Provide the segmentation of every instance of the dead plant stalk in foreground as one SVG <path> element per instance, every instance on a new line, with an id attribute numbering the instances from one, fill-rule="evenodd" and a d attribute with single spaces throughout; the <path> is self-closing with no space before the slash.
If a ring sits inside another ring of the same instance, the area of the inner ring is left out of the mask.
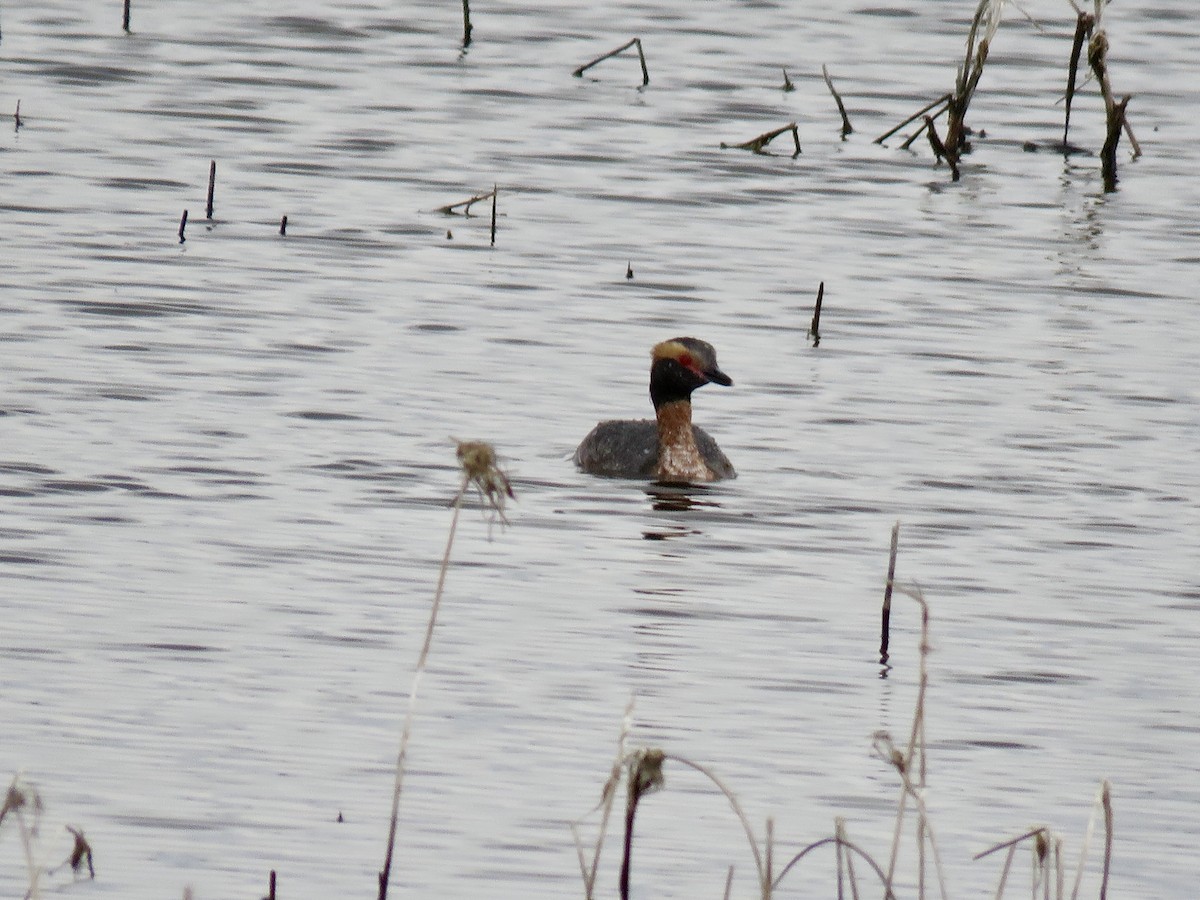
<path id="1" fill-rule="evenodd" d="M 491 445 L 483 442 L 458 442 L 456 454 L 463 471 L 460 486 L 451 504 L 453 513 L 422 647 L 417 663 L 402 731 L 396 767 L 395 780 L 384 865 L 379 874 L 379 900 L 386 900 L 395 843 L 406 756 L 420 683 L 425 670 L 442 597 L 453 544 L 463 502 L 469 488 L 474 484 L 484 504 L 502 523 L 508 524 L 504 514 L 505 500 L 514 496 L 508 477 L 496 466 L 495 452 Z"/>

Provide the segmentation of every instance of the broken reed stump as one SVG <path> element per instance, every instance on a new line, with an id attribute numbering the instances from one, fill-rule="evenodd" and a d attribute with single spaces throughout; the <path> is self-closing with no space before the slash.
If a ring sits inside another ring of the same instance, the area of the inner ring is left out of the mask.
<path id="1" fill-rule="evenodd" d="M 824 282 L 822 281 L 819 286 L 814 311 L 809 330 L 809 334 L 813 339 L 813 348 L 818 347 L 820 342 L 819 325 L 823 299 L 824 289 Z"/>
<path id="2" fill-rule="evenodd" d="M 784 82 L 781 89 L 785 92 L 794 92 L 795 87 L 790 78 L 785 67 L 783 71 Z"/>
<path id="3" fill-rule="evenodd" d="M 288 215 L 284 214 L 281 219 L 279 229 L 279 234 L 282 236 L 286 236 L 286 232 L 288 219 Z"/>
<path id="4" fill-rule="evenodd" d="M 951 93 L 947 93 L 930 103 L 888 131 L 876 138 L 872 143 L 881 144 L 906 126 L 936 109 L 938 110 L 932 114 L 934 118 L 939 117 L 952 97 Z M 910 138 L 906 145 L 911 142 L 914 138 Z"/>
<path id="5" fill-rule="evenodd" d="M 213 217 L 214 198 L 216 171 L 216 160 L 210 161 L 210 167 L 208 187 L 206 207 L 206 218 L 211 221 Z"/>
<path id="6" fill-rule="evenodd" d="M 131 0 L 124 0 L 123 7 L 123 22 L 122 27 L 124 32 L 130 33 Z"/>
<path id="7" fill-rule="evenodd" d="M 19 130 L 22 126 L 23 123 L 20 114 L 20 100 L 18 98 L 14 114 L 15 130 Z"/>
<path id="8" fill-rule="evenodd" d="M 842 120 L 842 127 L 841 134 L 843 139 L 854 132 L 850 122 L 842 99 L 835 87 L 825 65 L 822 65 L 822 72 L 825 82 L 835 101 Z"/>
<path id="9" fill-rule="evenodd" d="M 1126 95 L 1120 102 L 1116 104 L 1109 114 L 1107 136 L 1101 152 L 1102 174 L 1105 192 L 1114 192 L 1118 181 L 1116 159 L 1116 152 L 1121 132 L 1125 125 L 1126 108 L 1131 98 Z"/>
<path id="10" fill-rule="evenodd" d="M 188 210 L 185 209 L 182 214 L 178 231 L 179 243 L 184 243 L 186 239 L 185 236 L 185 232 L 188 216 Z"/>
<path id="11" fill-rule="evenodd" d="M 931 148 L 938 163 L 944 158 L 951 169 L 953 181 L 957 182 L 961 178 L 956 158 L 952 156 L 938 135 L 933 120 L 930 116 L 925 116 L 925 128 Z"/>
<path id="12" fill-rule="evenodd" d="M 883 601 L 881 634 L 880 663 L 886 665 L 889 657 L 888 651 L 890 631 L 890 615 L 896 563 L 898 548 L 898 540 L 900 525 L 898 520 L 894 525 L 892 530 L 888 570 Z"/>
<path id="13" fill-rule="evenodd" d="M 469 46 L 471 41 L 472 26 L 470 20 L 469 0 L 463 0 L 463 33 L 462 46 L 465 48 Z"/>
<path id="14" fill-rule="evenodd" d="M 496 235 L 497 207 L 497 186 L 494 185 L 492 193 L 491 217 L 490 226 L 490 246 L 494 247 Z"/>
<path id="15" fill-rule="evenodd" d="M 276 900 L 276 870 L 270 870 L 269 875 L 269 888 L 266 900 Z"/>
<path id="16" fill-rule="evenodd" d="M 440 212 L 447 215 L 455 215 L 455 210 L 459 207 L 463 207 L 462 215 L 470 217 L 470 207 L 476 203 L 485 200 L 493 198 L 495 190 L 492 192 L 476 195 L 464 201 L 460 201 L 437 208 L 434 212 Z"/>
<path id="17" fill-rule="evenodd" d="M 798 136 L 798 129 L 796 124 L 793 122 L 774 130 L 764 133 L 748 141 L 736 144 L 728 144 L 721 141 L 720 148 L 725 149 L 743 149 L 760 154 L 765 153 L 765 147 L 776 137 L 790 131 L 794 139 L 795 151 L 792 155 L 792 159 L 801 154 L 801 148 Z"/>
<path id="18" fill-rule="evenodd" d="M 1122 129 L 1129 131 L 1132 143 L 1140 154 L 1126 121 L 1126 108 L 1130 98 L 1127 96 L 1118 103 L 1113 96 L 1107 65 L 1107 52 L 1109 45 L 1106 33 L 1103 29 L 1097 29 L 1090 39 L 1088 49 L 1088 61 L 1099 82 L 1106 109 L 1107 129 L 1107 136 L 1101 155 L 1103 180 L 1105 193 L 1115 191 L 1117 182 L 1116 163 L 1116 149 Z"/>
<path id="19" fill-rule="evenodd" d="M 623 45 L 577 68 L 572 74 L 576 77 L 581 77 L 585 71 L 601 62 L 619 54 L 631 47 L 636 46 L 643 76 L 643 87 L 649 85 L 649 76 L 643 48 L 640 38 L 634 37 Z"/>

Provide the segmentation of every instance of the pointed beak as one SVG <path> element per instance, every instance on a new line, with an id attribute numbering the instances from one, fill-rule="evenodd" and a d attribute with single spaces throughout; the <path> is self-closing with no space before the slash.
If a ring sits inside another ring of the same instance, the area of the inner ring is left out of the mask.
<path id="1" fill-rule="evenodd" d="M 708 380 L 714 383 L 725 386 L 731 386 L 733 383 L 731 378 L 719 369 L 714 368 L 703 373 Z"/>

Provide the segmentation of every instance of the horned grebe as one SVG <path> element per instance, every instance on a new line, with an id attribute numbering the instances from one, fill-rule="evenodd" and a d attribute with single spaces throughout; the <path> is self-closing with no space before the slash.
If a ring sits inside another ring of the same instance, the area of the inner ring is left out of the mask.
<path id="1" fill-rule="evenodd" d="M 653 348 L 650 375 L 650 394 L 656 413 L 656 420 L 616 420 L 601 422 L 585 438 L 575 453 L 575 464 L 585 472 L 602 476 L 655 478 L 662 481 L 699 482 L 736 477 L 736 472 L 713 438 L 692 423 L 690 398 L 693 390 L 709 382 L 729 386 L 733 381 L 718 368 L 714 347 L 703 341 L 687 336 L 661 342 Z"/>

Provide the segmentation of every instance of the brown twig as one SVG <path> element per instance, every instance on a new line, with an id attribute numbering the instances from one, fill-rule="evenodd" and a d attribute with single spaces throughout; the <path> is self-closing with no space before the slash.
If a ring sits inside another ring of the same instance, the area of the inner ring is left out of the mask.
<path id="1" fill-rule="evenodd" d="M 794 122 L 771 131 L 764 133 L 748 141 L 736 144 L 728 144 L 723 141 L 720 145 L 722 149 L 743 149 L 760 154 L 765 153 L 765 147 L 776 137 L 790 131 L 794 139 L 795 151 L 792 155 L 792 159 L 801 154 L 801 148 L 798 136 L 798 128 Z"/>
<path id="2" fill-rule="evenodd" d="M 825 65 L 822 65 L 822 71 L 825 82 L 835 101 L 842 120 L 842 126 L 841 135 L 844 138 L 853 132 L 842 98 L 835 88 Z"/>
<path id="3" fill-rule="evenodd" d="M 934 109 L 948 104 L 953 94 L 947 93 L 928 104 L 890 130 L 876 138 L 873 143 L 881 144 L 909 124 L 921 118 Z M 945 110 L 940 109 L 933 113 L 934 117 L 938 116 Z"/>
<path id="4" fill-rule="evenodd" d="M 434 211 L 449 215 L 455 215 L 454 210 L 459 207 L 463 207 L 462 215 L 466 216 L 470 216 L 470 207 L 476 203 L 485 200 L 493 198 L 495 191 L 474 196 L 466 200 L 457 202 L 438 208 Z"/>
<path id="5" fill-rule="evenodd" d="M 640 38 L 634 37 L 623 45 L 598 57 L 574 70 L 572 75 L 580 78 L 585 71 L 601 62 L 619 54 L 630 47 L 636 46 L 643 75 L 643 86 L 649 85 L 649 76 L 643 48 Z"/>

